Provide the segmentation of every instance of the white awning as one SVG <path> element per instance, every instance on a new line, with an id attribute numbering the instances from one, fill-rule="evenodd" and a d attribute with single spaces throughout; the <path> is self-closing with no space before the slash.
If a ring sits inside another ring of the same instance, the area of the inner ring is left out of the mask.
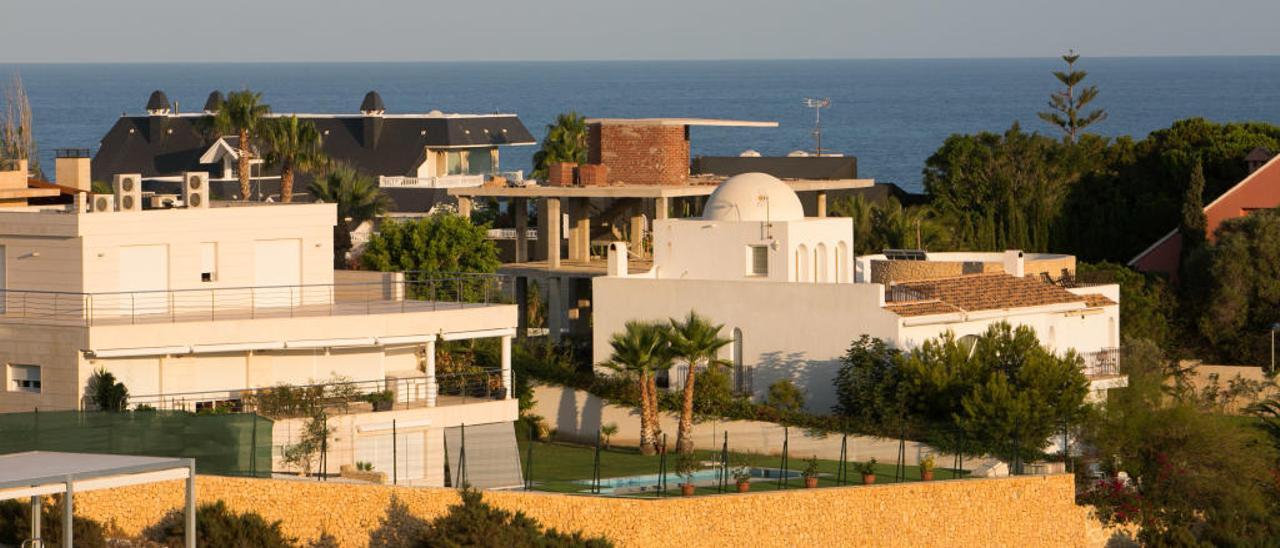
<path id="1" fill-rule="evenodd" d="M 515 328 L 502 328 L 500 329 L 495 329 L 446 333 L 442 334 L 441 338 L 446 341 L 451 341 L 494 337 L 515 336 L 516 332 Z"/>
<path id="2" fill-rule="evenodd" d="M 280 350 L 285 348 L 285 343 L 282 341 L 266 341 L 262 342 L 231 343 L 215 344 L 202 344 L 192 345 L 192 352 L 197 354 L 204 353 L 220 353 L 263 350 Z"/>
<path id="3" fill-rule="evenodd" d="M 191 352 L 191 347 L 186 345 L 174 345 L 170 346 L 147 347 L 129 348 L 97 349 L 85 351 L 90 354 L 95 358 L 117 358 L 151 356 L 174 355 L 187 354 Z"/>
<path id="4" fill-rule="evenodd" d="M 361 338 L 340 338 L 318 339 L 288 341 L 284 343 L 285 348 L 290 349 L 309 349 L 326 348 L 353 347 L 374 346 L 378 344 L 378 340 L 372 337 L 365 337 Z"/>

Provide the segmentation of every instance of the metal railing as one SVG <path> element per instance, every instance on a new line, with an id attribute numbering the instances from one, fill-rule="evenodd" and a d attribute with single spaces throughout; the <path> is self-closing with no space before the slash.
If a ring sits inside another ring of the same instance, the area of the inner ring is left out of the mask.
<path id="1" fill-rule="evenodd" d="M 421 177 L 391 176 L 379 176 L 379 184 L 380 188 L 421 188 L 440 189 L 477 187 L 483 185 L 486 175 L 447 175 L 445 176 Z"/>
<path id="2" fill-rule="evenodd" d="M 1111 347 L 1093 352 L 1081 353 L 1084 363 L 1083 368 L 1084 374 L 1088 377 L 1116 376 L 1120 374 L 1119 366 L 1121 353 L 1119 348 Z"/>
<path id="3" fill-rule="evenodd" d="M 501 303 L 510 284 L 509 277 L 495 274 L 440 274 L 406 273 L 403 280 L 324 284 L 209 288 L 149 291 L 92 293 L 21 290 L 0 290 L 0 321 L 15 320 L 63 325 L 104 325 L 245 319 L 277 317 L 351 315 L 435 311 Z"/>
<path id="4" fill-rule="evenodd" d="M 927 290 L 923 288 L 918 288 L 894 284 L 886 286 L 885 297 L 886 303 L 899 303 L 930 300 L 936 299 L 936 292 Z"/>
<path id="5" fill-rule="evenodd" d="M 391 378 L 376 380 L 337 382 L 252 388 L 130 396 L 128 402 L 131 408 L 147 407 L 159 410 L 202 412 L 257 413 L 278 418 L 307 416 L 309 406 L 319 406 L 329 410 L 357 412 L 458 405 L 507 398 L 500 369 L 482 369 L 470 372 L 441 374 L 435 377 L 438 389 L 433 402 L 428 377 Z M 91 396 L 84 396 L 85 409 L 98 407 Z M 388 392 L 392 395 L 389 400 L 379 400 L 369 396 Z"/>

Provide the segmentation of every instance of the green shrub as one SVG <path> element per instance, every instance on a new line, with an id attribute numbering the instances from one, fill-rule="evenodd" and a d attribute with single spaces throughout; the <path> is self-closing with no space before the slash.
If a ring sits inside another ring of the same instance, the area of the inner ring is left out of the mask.
<path id="1" fill-rule="evenodd" d="M 422 546 L 481 546 L 524 547 L 565 547 L 601 548 L 613 545 L 603 537 L 589 538 L 578 532 L 568 534 L 552 529 L 544 529 L 541 524 L 521 512 L 512 512 L 492 507 L 483 501 L 481 492 L 469 489 L 461 492 L 462 500 L 460 504 L 451 506 L 448 513 L 433 520 L 426 534 L 417 545 Z"/>
<path id="2" fill-rule="evenodd" d="M 296 539 L 283 534 L 280 521 L 268 522 L 258 514 L 251 512 L 240 514 L 228 509 L 224 502 L 220 500 L 214 503 L 199 504 L 196 517 L 197 537 L 202 546 L 272 548 L 287 548 L 296 546 Z M 144 531 L 144 538 L 171 547 L 183 547 L 185 531 L 185 517 L 182 510 L 176 509 L 166 514 L 160 521 Z"/>
<path id="3" fill-rule="evenodd" d="M 29 538 L 30 526 L 30 517 L 29 504 L 12 500 L 0 501 L 0 545 L 17 546 Z M 107 548 L 106 528 L 96 521 L 78 516 L 73 516 L 73 537 L 76 548 Z M 53 497 L 53 504 L 44 504 L 42 508 L 41 521 L 41 534 L 47 546 L 60 546 L 62 537 L 62 506 L 59 497 Z"/>
<path id="4" fill-rule="evenodd" d="M 770 385 L 767 393 L 766 404 L 783 413 L 795 413 L 803 411 L 805 402 L 804 394 L 790 379 L 783 379 L 775 382 Z"/>

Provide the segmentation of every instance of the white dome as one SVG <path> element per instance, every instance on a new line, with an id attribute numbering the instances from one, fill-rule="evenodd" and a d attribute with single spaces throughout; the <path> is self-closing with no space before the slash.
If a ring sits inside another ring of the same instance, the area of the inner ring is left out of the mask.
<path id="1" fill-rule="evenodd" d="M 793 190 L 786 184 L 775 177 L 762 173 L 745 173 L 728 178 L 711 194 L 705 206 L 702 218 L 706 220 L 729 221 L 783 221 L 800 220 L 804 218 L 803 208 L 799 199 Z"/>

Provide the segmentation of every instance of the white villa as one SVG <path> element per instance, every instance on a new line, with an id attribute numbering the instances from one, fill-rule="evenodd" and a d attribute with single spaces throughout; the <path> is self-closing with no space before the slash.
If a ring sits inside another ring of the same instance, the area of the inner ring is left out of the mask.
<path id="1" fill-rule="evenodd" d="M 609 359 L 609 338 L 629 320 L 663 320 L 696 311 L 723 325 L 733 341 L 722 357 L 733 363 L 735 388 L 761 399 L 775 380 L 790 379 L 806 393 L 809 410 L 826 413 L 836 402 L 833 380 L 846 349 L 865 333 L 907 350 L 949 330 L 960 337 L 979 334 L 998 321 L 1034 327 L 1045 346 L 1058 353 L 1072 348 L 1084 356 L 1095 399 L 1105 397 L 1105 389 L 1126 385 L 1126 378 L 1118 374 L 1119 290 L 1117 284 L 1084 286 L 1074 281 L 1075 259 L 1068 255 L 1005 253 L 900 253 L 853 258 L 853 222 L 846 218 L 806 218 L 794 190 L 766 173 L 748 173 L 729 178 L 710 196 L 701 218 L 655 220 L 653 268 L 646 272 L 628 272 L 626 244 L 612 244 L 608 275 L 593 279 L 595 363 Z"/>
<path id="2" fill-rule="evenodd" d="M 336 271 L 331 267 L 336 205 L 209 202 L 206 172 L 184 175 L 182 208 L 142 209 L 140 174 L 115 176 L 116 195 L 93 195 L 70 206 L 14 206 L 0 211 L 0 412 L 94 408 L 85 386 L 95 369 L 109 370 L 129 388 L 131 405 L 192 410 L 221 406 L 237 407 L 246 392 L 283 383 L 306 385 L 345 376 L 362 392 L 394 391 L 393 410 L 350 414 L 334 423 L 345 445 L 330 457 L 330 469 L 356 460 L 373 462 L 378 470 L 398 469 L 400 482 L 444 485 L 446 435 L 455 440 L 459 425 L 467 425 L 469 438 L 502 456 L 487 485 L 481 462 L 470 467 L 471 482 L 483 487 L 520 484 L 512 422 L 517 419 L 517 401 L 511 396 L 510 343 L 516 327 L 516 306 L 500 303 L 501 277 L 406 278 L 401 274 Z M 501 368 L 472 379 L 436 378 L 435 343 L 474 338 L 501 339 Z M 274 433 L 277 446 L 292 437 L 298 425 L 278 420 Z M 399 462 L 392 463 L 392 420 L 397 420 Z"/>

